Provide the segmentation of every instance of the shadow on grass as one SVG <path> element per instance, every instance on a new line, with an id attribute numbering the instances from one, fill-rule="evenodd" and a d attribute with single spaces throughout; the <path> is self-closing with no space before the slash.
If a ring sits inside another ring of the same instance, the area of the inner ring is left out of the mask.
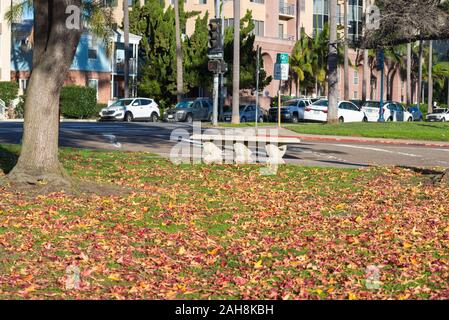
<path id="1" fill-rule="evenodd" d="M 19 155 L 19 148 L 15 146 L 13 147 L 6 146 L 2 145 L 0 145 L 0 170 L 2 170 L 6 175 L 10 172 L 17 162 Z"/>

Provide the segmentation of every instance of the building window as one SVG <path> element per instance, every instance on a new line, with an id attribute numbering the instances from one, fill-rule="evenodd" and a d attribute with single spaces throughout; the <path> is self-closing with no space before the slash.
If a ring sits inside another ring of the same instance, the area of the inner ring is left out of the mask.
<path id="1" fill-rule="evenodd" d="M 92 59 L 93 60 L 97 59 L 97 48 L 98 50 L 97 42 L 95 38 L 96 37 L 89 37 L 88 46 L 88 59 Z"/>
<path id="2" fill-rule="evenodd" d="M 313 26 L 314 32 L 315 34 L 321 31 L 326 23 L 328 22 L 329 15 L 328 10 L 328 0 L 314 0 L 313 3 L 314 4 L 313 9 Z"/>
<path id="3" fill-rule="evenodd" d="M 263 4 L 265 3 L 265 0 L 250 0 L 250 2 L 254 3 Z"/>
<path id="4" fill-rule="evenodd" d="M 264 35 L 264 21 L 254 20 L 253 20 L 255 27 L 253 31 L 253 34 L 257 36 L 263 37 Z"/>
<path id="5" fill-rule="evenodd" d="M 230 19 L 224 19 L 224 26 L 223 26 L 224 28 L 233 27 L 234 25 L 234 19 L 232 18 L 228 18 Z"/>
<path id="6" fill-rule="evenodd" d="M 354 91 L 353 94 L 353 99 L 358 99 L 358 91 Z"/>
<path id="7" fill-rule="evenodd" d="M 348 0 L 348 37 L 350 41 L 357 41 L 362 33 L 363 7 L 363 0 Z M 341 4 L 338 8 L 338 13 L 340 25 L 344 25 L 344 8 Z"/>
<path id="8" fill-rule="evenodd" d="M 353 81 L 354 85 L 358 85 L 359 83 L 359 77 L 358 70 L 354 70 L 354 76 Z"/>
<path id="9" fill-rule="evenodd" d="M 88 79 L 88 87 L 92 88 L 96 90 L 96 97 L 98 101 L 98 79 Z"/>
<path id="10" fill-rule="evenodd" d="M 284 39 L 284 26 L 283 24 L 279 24 L 279 28 L 278 29 L 279 33 L 279 37 L 280 39 Z"/>

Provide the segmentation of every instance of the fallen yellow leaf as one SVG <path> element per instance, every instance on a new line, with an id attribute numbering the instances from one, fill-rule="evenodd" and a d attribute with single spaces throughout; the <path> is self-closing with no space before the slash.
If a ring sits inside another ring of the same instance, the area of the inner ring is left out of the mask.
<path id="1" fill-rule="evenodd" d="M 254 268 L 258 269 L 262 267 L 262 260 L 257 261 L 254 265 Z"/>

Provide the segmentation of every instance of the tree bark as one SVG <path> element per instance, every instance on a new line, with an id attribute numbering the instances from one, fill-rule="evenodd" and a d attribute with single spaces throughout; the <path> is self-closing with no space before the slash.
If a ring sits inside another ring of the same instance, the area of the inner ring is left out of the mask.
<path id="1" fill-rule="evenodd" d="M 177 81 L 177 101 L 180 102 L 182 98 L 183 92 L 183 60 L 182 56 L 181 37 L 180 23 L 179 10 L 179 0 L 175 0 L 174 3 L 175 18 L 176 48 L 176 59 Z"/>
<path id="2" fill-rule="evenodd" d="M 329 0 L 329 45 L 328 68 L 328 123 L 334 123 L 338 122 L 338 80 L 337 67 L 338 61 L 337 38 L 337 0 Z"/>
<path id="3" fill-rule="evenodd" d="M 428 77 L 428 113 L 432 113 L 433 111 L 433 78 L 432 74 L 433 60 L 433 42 L 431 39 L 429 42 L 429 58 Z"/>
<path id="4" fill-rule="evenodd" d="M 240 86 L 240 0 L 234 0 L 233 8 L 234 14 L 234 32 L 233 55 L 233 84 L 232 107 L 232 124 L 240 124 L 239 102 Z"/>
<path id="5" fill-rule="evenodd" d="M 412 50 L 411 43 L 408 43 L 407 46 L 407 79 L 406 96 L 406 100 L 407 106 L 408 108 L 411 104 L 411 89 L 412 91 L 411 84 L 411 68 Z"/>
<path id="6" fill-rule="evenodd" d="M 349 100 L 349 63 L 348 58 L 349 60 L 348 53 L 349 55 L 348 36 L 348 7 L 347 0 L 343 0 L 344 12 L 344 39 L 345 37 L 344 44 L 344 100 Z"/>
<path id="7" fill-rule="evenodd" d="M 49 1 L 34 1 L 34 34 L 33 67 L 27 92 L 25 107 L 22 148 L 20 156 L 16 165 L 8 175 L 8 179 L 13 182 L 33 185 L 40 184 L 50 184 L 63 187 L 70 186 L 72 182 L 60 163 L 58 157 L 59 102 L 60 92 L 76 51 L 81 34 L 81 30 L 69 30 L 66 26 L 66 15 L 65 10 L 68 5 L 75 5 L 81 8 L 81 0 Z"/>

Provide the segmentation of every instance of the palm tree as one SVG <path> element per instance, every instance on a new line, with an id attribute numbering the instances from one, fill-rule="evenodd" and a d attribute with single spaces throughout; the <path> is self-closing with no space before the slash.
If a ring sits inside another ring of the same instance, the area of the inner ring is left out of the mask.
<path id="1" fill-rule="evenodd" d="M 349 65 L 348 61 L 349 59 L 348 54 L 349 48 L 348 43 L 349 39 L 348 38 L 348 5 L 347 0 L 343 0 L 344 12 L 344 20 L 343 24 L 344 30 L 344 100 L 349 100 Z"/>
<path id="2" fill-rule="evenodd" d="M 183 61 L 181 43 L 181 32 L 180 28 L 179 7 L 179 0 L 174 0 L 175 26 L 176 49 L 176 59 L 177 81 L 177 101 L 180 102 L 182 98 L 183 90 Z"/>
<path id="3" fill-rule="evenodd" d="M 422 81 L 423 61 L 423 42 L 421 39 L 419 42 L 418 65 L 418 90 L 417 97 L 418 107 L 420 107 L 422 94 Z"/>
<path id="4" fill-rule="evenodd" d="M 329 44 L 328 67 L 328 123 L 334 123 L 338 122 L 338 75 L 337 70 L 338 60 L 337 37 L 337 26 L 338 22 L 337 15 L 337 0 L 329 0 Z"/>
<path id="5" fill-rule="evenodd" d="M 128 50 L 129 46 L 129 4 L 127 0 L 123 0 L 123 11 L 124 15 L 123 19 L 124 29 L 124 45 L 125 49 L 124 70 L 124 97 L 127 98 L 129 97 L 129 54 Z"/>
<path id="6" fill-rule="evenodd" d="M 232 123 L 236 124 L 240 123 L 239 101 L 240 87 L 240 0 L 234 0 L 233 6 L 234 16 L 234 32 L 233 55 L 233 84 L 232 107 Z"/>
<path id="7" fill-rule="evenodd" d="M 411 104 L 411 91 L 412 87 L 411 80 L 412 57 L 412 47 L 411 43 L 408 43 L 407 46 L 407 69 L 406 71 L 407 75 L 407 79 L 406 98 L 406 102 L 407 106 L 410 106 Z"/>
<path id="8" fill-rule="evenodd" d="M 428 113 L 432 113 L 433 111 L 433 79 L 432 75 L 433 59 L 433 42 L 431 39 L 429 42 L 429 55 L 428 64 L 429 62 L 428 71 Z"/>
<path id="9" fill-rule="evenodd" d="M 302 83 L 306 78 L 306 76 L 312 77 L 314 73 L 313 74 L 312 60 L 313 50 L 312 45 L 313 43 L 311 39 L 305 32 L 303 28 L 301 28 L 299 39 L 295 44 L 291 54 L 290 61 L 290 68 L 292 76 L 291 78 L 295 80 L 296 88 L 296 96 L 298 97 L 300 94 L 300 88 Z"/>
<path id="10" fill-rule="evenodd" d="M 367 99 L 367 91 L 369 72 L 369 62 L 368 64 L 369 58 L 369 51 L 368 49 L 364 49 L 363 52 L 363 72 L 362 91 L 362 101 L 366 101 Z"/>

